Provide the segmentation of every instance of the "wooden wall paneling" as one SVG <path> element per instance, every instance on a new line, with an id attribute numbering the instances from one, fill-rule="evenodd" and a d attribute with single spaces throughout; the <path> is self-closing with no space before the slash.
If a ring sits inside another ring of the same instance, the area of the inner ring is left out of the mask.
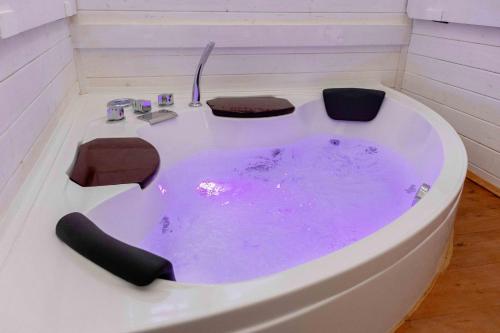
<path id="1" fill-rule="evenodd" d="M 449 39 L 474 43 L 496 46 L 500 46 L 500 28 L 471 25 L 448 23 L 450 24 L 444 24 L 436 22 L 421 20 L 413 20 L 412 36 L 417 35 L 424 35 Z"/>
<path id="2" fill-rule="evenodd" d="M 13 122 L 6 132 L 0 135 L 0 154 L 2 154 L 2 163 L 0 163 L 0 172 L 3 176 L 3 183 L 0 183 L 0 192 L 4 191 L 4 186 L 14 174 L 19 166 L 25 158 L 43 130 L 71 87 L 72 87 L 76 80 L 76 71 L 73 60 L 66 64 L 62 68 L 56 75 L 41 91 L 39 95 L 23 111 L 20 117 Z M 11 189 L 13 195 L 15 189 Z"/>
<path id="3" fill-rule="evenodd" d="M 363 1 L 341 0 L 290 0 L 286 1 L 278 0 L 256 0 L 252 1 L 238 0 L 213 0 L 209 1 L 189 0 L 151 0 L 147 1 L 141 0 L 78 0 L 78 9 L 83 10 L 101 10 L 105 11 L 120 10 L 146 10 L 178 12 L 191 11 L 216 12 L 275 12 L 279 13 L 290 12 L 405 12 L 406 6 L 406 0 L 381 0 Z"/>
<path id="4" fill-rule="evenodd" d="M 473 161 L 473 163 L 483 170 L 493 175 L 500 169 L 500 152 L 494 150 L 478 143 L 475 141 L 463 136 L 461 136 L 463 142 L 467 150 L 468 156 L 470 161 Z"/>
<path id="5" fill-rule="evenodd" d="M 479 1 L 475 0 L 408 0 L 407 12 L 410 18 L 418 19 L 444 21 L 475 25 L 500 27 L 500 2 L 497 0 L 483 0 Z"/>
<path id="6" fill-rule="evenodd" d="M 411 41 L 409 48 L 409 53 L 430 57 L 441 60 L 446 61 L 498 73 L 500 73 L 500 47 L 468 42 L 453 40 L 444 38 L 421 35 L 413 35 Z M 500 28 L 498 32 L 500 35 Z"/>
<path id="7" fill-rule="evenodd" d="M 441 82 L 406 71 L 404 78 L 403 85 L 403 89 L 407 90 L 430 99 L 441 104 L 451 107 L 483 120 L 490 122 L 500 127 L 500 100 L 493 98 Z"/>
<path id="8" fill-rule="evenodd" d="M 27 176 L 37 157 L 36 152 L 40 150 L 40 136 L 61 104 L 68 91 L 75 87 L 76 80 L 73 59 L 73 50 L 68 22 L 65 18 L 17 34 L 6 39 L 0 39 L 0 96 L 3 106 L 0 110 L 0 156 L 2 157 L 0 165 L 0 213 L 12 201 L 19 187 Z M 37 17 L 41 20 L 46 19 L 53 14 L 51 4 L 56 2 L 37 2 L 31 7 L 40 9 L 41 4 L 45 5 L 43 14 Z M 29 15 L 34 15 L 28 11 L 23 14 L 23 18 L 17 17 L 19 31 L 30 24 L 35 25 L 42 21 L 31 21 Z M 18 9 L 29 4 L 25 0 L 14 3 Z M 0 11 L 6 9 L 0 5 Z M 4 18 L 0 13 L 0 21 Z"/>
<path id="9" fill-rule="evenodd" d="M 356 71 L 367 71 L 396 70 L 399 56 L 397 52 L 385 53 L 331 53 L 320 54 L 302 53 L 285 54 L 277 52 L 273 54 L 213 54 L 209 60 L 209 64 L 206 68 L 205 75 L 232 75 L 252 73 L 257 74 L 286 73 L 316 73 L 351 70 Z M 83 64 L 89 77 L 124 77 L 192 75 L 195 67 L 199 60 L 199 54 L 191 55 L 172 56 L 145 51 L 127 50 L 120 52 L 113 52 L 99 50 L 95 52 L 82 50 Z"/>
<path id="10" fill-rule="evenodd" d="M 7 128 L 26 108 L 54 78 L 61 69 L 71 61 L 73 52 L 71 42 L 69 38 L 65 38 L 49 50 L 0 83 L 0 100 L 5 101 L 12 101 L 11 107 L 4 107 L 0 108 L 0 133 L 3 133 Z"/>
<path id="11" fill-rule="evenodd" d="M 186 48 L 203 46 L 210 40 L 214 40 L 218 47 L 291 47 L 345 46 L 368 45 L 399 45 L 408 44 L 409 24 L 404 15 L 396 14 L 381 18 L 374 14 L 342 14 L 334 15 L 323 14 L 319 17 L 306 14 L 290 17 L 282 17 L 278 20 L 274 15 L 264 18 L 244 16 L 236 19 L 233 14 L 219 14 L 220 18 L 205 18 L 192 14 L 182 18 L 177 16 L 147 12 L 134 15 L 128 12 L 111 13 L 104 17 L 102 12 L 79 14 L 73 27 L 74 44 L 76 48 Z M 367 15 L 373 18 L 368 20 Z"/>
<path id="12" fill-rule="evenodd" d="M 205 73 L 205 87 L 229 87 L 248 90 L 252 84 L 262 87 L 275 88 L 285 76 L 292 87 L 296 87 L 302 82 L 303 87 L 313 82 L 316 86 L 330 75 L 330 81 L 341 79 L 353 80 L 357 75 L 358 81 L 368 77 L 395 86 L 395 72 L 400 72 L 401 46 L 407 44 L 410 26 L 407 17 L 398 9 L 393 12 L 330 12 L 312 13 L 320 2 L 309 2 L 307 11 L 303 7 L 307 2 L 292 2 L 288 13 L 271 12 L 281 6 L 282 2 L 269 2 L 257 12 L 249 12 L 244 2 L 228 2 L 223 5 L 243 7 L 231 7 L 236 12 L 215 12 L 208 14 L 201 12 L 177 12 L 169 7 L 171 11 L 156 12 L 151 11 L 164 3 L 155 2 L 145 11 L 134 2 L 109 1 L 102 4 L 88 2 L 75 20 L 72 28 L 74 44 L 78 51 L 81 76 L 88 90 L 117 86 L 155 86 L 161 82 L 174 82 L 177 89 L 190 89 L 192 74 L 202 48 L 208 40 L 215 40 L 217 46 L 207 65 Z"/>
<path id="13" fill-rule="evenodd" d="M 55 22 L 45 25 L 37 29 L 33 29 L 29 31 L 19 34 L 16 38 L 0 39 L 0 82 L 4 80 L 15 72 L 23 67 L 28 63 L 34 60 L 49 49 L 65 38 L 69 37 L 69 28 L 67 20 L 60 20 Z"/>
<path id="14" fill-rule="evenodd" d="M 478 166 L 471 161 L 469 164 L 468 170 L 473 173 L 477 177 L 471 177 L 476 183 L 480 183 L 484 187 L 499 196 L 500 191 L 498 190 L 500 187 L 500 178 L 495 175 L 488 172 Z M 477 179 L 478 176 L 480 180 Z"/>
<path id="15" fill-rule="evenodd" d="M 438 113 L 450 123 L 457 131 L 459 133 L 475 141 L 493 149 L 493 150 L 500 151 L 500 142 L 498 134 L 500 133 L 500 127 L 451 108 L 445 105 L 433 101 L 425 97 L 417 95 L 408 91 L 404 91 L 405 93 L 422 102 Z"/>
<path id="16" fill-rule="evenodd" d="M 461 135 L 469 155 L 469 169 L 475 174 L 486 179 L 489 183 L 498 185 L 500 177 L 500 89 L 500 28 L 451 23 L 447 24 L 418 20 L 414 20 L 406 69 L 402 87 L 404 91 L 430 106 L 450 122 Z M 488 3 L 481 3 L 482 7 L 487 8 Z"/>
<path id="17" fill-rule="evenodd" d="M 466 66 L 432 58 L 409 53 L 406 70 L 411 73 L 416 73 L 425 77 L 451 85 L 459 87 L 497 99 L 500 99 L 500 90 L 496 87 L 500 87 L 500 74 L 484 70 L 480 70 Z"/>
<path id="18" fill-rule="evenodd" d="M 396 78 L 396 71 L 368 71 L 352 72 L 307 73 L 267 74 L 225 75 L 212 75 L 203 77 L 203 87 L 204 91 L 219 91 L 223 90 L 238 91 L 255 91 L 255 89 L 264 90 L 303 89 L 304 87 L 317 88 L 325 88 L 341 82 L 347 85 L 362 82 L 381 82 L 391 87 L 394 87 Z M 190 91 L 193 83 L 193 75 L 187 76 L 149 77 L 124 77 L 102 78 L 87 78 L 89 86 L 89 91 L 102 91 L 103 88 L 107 91 L 123 91 L 124 88 L 129 88 L 138 89 L 152 93 L 164 92 L 165 89 L 175 92 L 183 92 Z"/>
<path id="19" fill-rule="evenodd" d="M 41 1 L 25 0 L 4 0 L 0 5 L 0 38 L 6 38 L 11 37 L 20 33 L 61 19 L 67 17 L 75 15 L 77 10 L 76 5 L 76 0 L 45 0 Z"/>

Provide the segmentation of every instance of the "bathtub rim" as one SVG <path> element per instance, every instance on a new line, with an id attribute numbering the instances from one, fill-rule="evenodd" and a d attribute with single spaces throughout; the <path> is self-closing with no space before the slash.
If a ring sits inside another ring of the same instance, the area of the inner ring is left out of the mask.
<path id="1" fill-rule="evenodd" d="M 457 199 L 464 180 L 467 167 L 467 160 L 464 147 L 457 134 L 446 121 L 433 111 L 410 97 L 386 87 L 369 85 L 372 87 L 386 90 L 387 96 L 411 106 L 432 125 L 433 129 L 437 131 L 442 143 L 444 156 L 442 170 L 432 188 L 436 191 L 431 191 L 421 203 L 385 227 L 373 234 L 341 250 L 309 262 L 272 275 L 241 282 L 229 284 L 213 285 L 184 284 L 159 281 L 151 288 L 156 292 L 165 292 L 173 289 L 196 288 L 201 292 L 211 289 L 226 289 L 230 294 L 232 289 L 244 289 L 250 297 L 241 302 L 228 302 L 224 306 L 214 310 L 195 313 L 191 310 L 189 316 L 185 317 L 180 316 L 174 320 L 170 319 L 155 323 L 145 320 L 140 325 L 140 330 L 159 329 L 180 324 L 187 321 L 202 320 L 218 315 L 223 315 L 233 311 L 247 310 L 255 306 L 290 294 L 297 290 L 302 290 L 338 276 L 343 272 L 355 270 L 370 263 L 373 265 L 377 258 L 384 256 L 398 248 L 399 258 L 416 246 L 435 230 L 442 220 L 442 215 L 446 216 L 452 209 L 452 205 Z M 332 256 L 337 257 L 342 250 L 342 257 L 348 257 L 354 254 L 355 264 L 351 263 L 334 272 L 325 269 L 323 262 L 332 261 Z M 384 247 L 375 249 L 370 247 L 374 240 L 380 242 L 386 235 L 395 232 L 404 238 L 394 237 L 398 242 L 388 240 Z M 408 225 L 400 225 L 407 220 L 417 220 L 425 216 L 426 223 L 422 222 L 408 229 Z M 267 289 L 270 285 L 280 287 L 271 294 L 267 293 L 258 295 L 255 289 Z M 367 248 L 372 256 L 360 258 L 359 253 L 364 253 Z M 305 94 L 309 96 L 308 102 L 320 95 L 316 90 L 313 95 Z M 280 96 L 290 96 L 294 93 L 286 94 L 280 91 Z M 426 211 L 427 206 L 433 206 L 432 210 Z M 314 279 L 309 278 L 305 275 L 314 275 Z M 379 233 L 388 227 L 384 234 Z M 313 273 L 304 271 L 314 269 Z M 62 152 L 56 151 L 56 157 Z M 401 244 L 408 245 L 401 249 Z M 394 224 L 396 228 L 388 228 Z M 276 275 L 280 275 L 280 279 L 276 279 Z"/>
<path id="2" fill-rule="evenodd" d="M 230 304 L 226 310 L 214 312 L 195 319 L 200 321 L 215 316 L 228 315 L 232 312 L 261 305 L 276 298 L 284 298 L 296 291 L 300 291 L 329 279 L 359 268 L 371 263 L 406 243 L 413 243 L 402 255 L 394 258 L 392 263 L 386 263 L 380 270 L 384 270 L 403 258 L 427 239 L 456 209 L 467 170 L 467 154 L 459 136 L 447 121 L 437 113 L 422 103 L 410 97 L 391 88 L 378 86 L 374 88 L 386 90 L 386 97 L 393 98 L 398 102 L 405 103 L 432 125 L 432 129 L 436 131 L 441 141 L 443 153 L 443 164 L 441 170 L 432 187 L 433 191 L 429 192 L 423 200 L 392 222 L 370 235 L 346 247 L 324 256 L 294 267 L 273 274 L 239 282 L 220 284 L 206 284 L 158 281 L 166 290 L 173 286 L 192 288 L 233 288 L 238 289 L 248 285 L 261 284 L 260 288 L 267 290 L 267 286 L 263 286 L 279 276 L 279 280 L 271 283 L 279 286 L 284 291 L 277 291 L 264 297 L 259 297 L 253 302 L 248 302 L 237 308 Z M 395 232 L 393 225 L 405 228 L 402 224 L 419 218 L 428 222 L 413 229 L 413 233 L 401 231 L 405 236 L 398 242 L 392 241 L 382 249 L 373 250 L 372 243 L 379 242 L 383 235 Z M 356 253 L 368 253 L 364 250 L 372 250 L 371 255 L 348 265 L 334 272 L 319 274 L 327 262 L 332 260 L 340 253 L 346 257 Z M 303 277 L 306 270 L 310 270 L 313 263 L 316 264 L 315 272 L 308 272 L 316 277 L 311 281 L 306 277 L 303 282 L 287 283 L 299 274 Z M 343 289 L 345 290 L 355 287 L 378 272 L 375 272 Z M 152 330 L 167 327 L 162 324 L 148 328 Z M 182 320 L 177 323 L 181 326 L 186 320 L 191 322 L 194 318 Z M 169 322 L 168 327 L 177 326 L 175 322 Z M 304 105 L 315 100 L 311 100 L 298 106 L 298 110 Z M 444 205 L 431 204 L 431 200 Z M 454 147 L 453 142 L 460 143 Z M 453 178 L 459 181 L 453 183 Z"/>

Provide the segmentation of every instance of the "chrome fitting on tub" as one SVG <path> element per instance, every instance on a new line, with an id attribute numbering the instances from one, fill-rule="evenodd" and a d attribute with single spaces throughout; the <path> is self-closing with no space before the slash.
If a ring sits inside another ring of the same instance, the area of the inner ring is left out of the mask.
<path id="1" fill-rule="evenodd" d="M 163 107 L 164 106 L 170 106 L 174 104 L 173 94 L 169 93 L 166 93 L 158 95 L 158 105 Z"/>
<path id="2" fill-rule="evenodd" d="M 415 195 L 412 205 L 414 205 L 422 199 L 429 191 L 431 187 L 431 186 L 425 183 L 423 183 L 419 188 L 416 194 Z"/>
<path id="3" fill-rule="evenodd" d="M 115 106 L 119 107 L 123 107 L 123 108 L 125 112 L 129 111 L 133 111 L 133 102 L 134 100 L 130 98 L 119 98 L 121 99 L 116 99 L 109 102 L 108 101 L 107 108 Z"/>
<path id="4" fill-rule="evenodd" d="M 125 111 L 123 106 L 108 106 L 107 111 L 107 120 L 110 121 L 118 121 L 124 119 L 125 119 Z"/>
<path id="5" fill-rule="evenodd" d="M 150 100 L 135 100 L 133 103 L 133 107 L 135 112 L 140 113 L 146 113 L 151 111 L 152 109 L 152 104 Z"/>

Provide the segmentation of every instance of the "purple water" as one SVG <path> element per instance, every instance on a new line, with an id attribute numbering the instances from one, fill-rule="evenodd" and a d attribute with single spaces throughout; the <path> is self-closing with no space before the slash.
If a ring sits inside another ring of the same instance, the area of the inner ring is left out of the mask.
<path id="1" fill-rule="evenodd" d="M 367 236 L 389 223 L 410 208 L 419 179 L 412 167 L 398 155 L 379 145 L 366 141 L 336 137 L 315 136 L 281 147 L 238 150 L 207 151 L 194 156 L 164 171 L 159 177 L 158 193 L 164 197 L 164 216 L 144 241 L 143 247 L 169 259 L 173 264 L 178 281 L 194 283 L 224 283 L 241 281 L 281 271 L 331 253 Z"/>

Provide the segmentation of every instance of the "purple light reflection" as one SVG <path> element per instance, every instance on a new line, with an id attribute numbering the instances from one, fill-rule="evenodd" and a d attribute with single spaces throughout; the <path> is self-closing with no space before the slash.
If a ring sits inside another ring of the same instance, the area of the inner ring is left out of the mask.
<path id="1" fill-rule="evenodd" d="M 178 281 L 194 283 L 225 283 L 245 280 L 278 272 L 320 257 L 340 249 L 369 235 L 392 221 L 411 207 L 414 193 L 408 190 L 412 184 L 422 183 L 413 168 L 401 157 L 381 146 L 368 141 L 322 136 L 314 136 L 286 146 L 232 151 L 207 151 L 194 156 L 166 170 L 160 171 L 163 184 L 159 189 L 163 195 L 168 187 L 170 195 L 164 202 L 164 215 L 169 219 L 168 232 L 161 232 L 165 222 L 157 221 L 158 228 L 152 230 L 142 245 L 147 249 L 167 258 L 173 263 Z"/>

